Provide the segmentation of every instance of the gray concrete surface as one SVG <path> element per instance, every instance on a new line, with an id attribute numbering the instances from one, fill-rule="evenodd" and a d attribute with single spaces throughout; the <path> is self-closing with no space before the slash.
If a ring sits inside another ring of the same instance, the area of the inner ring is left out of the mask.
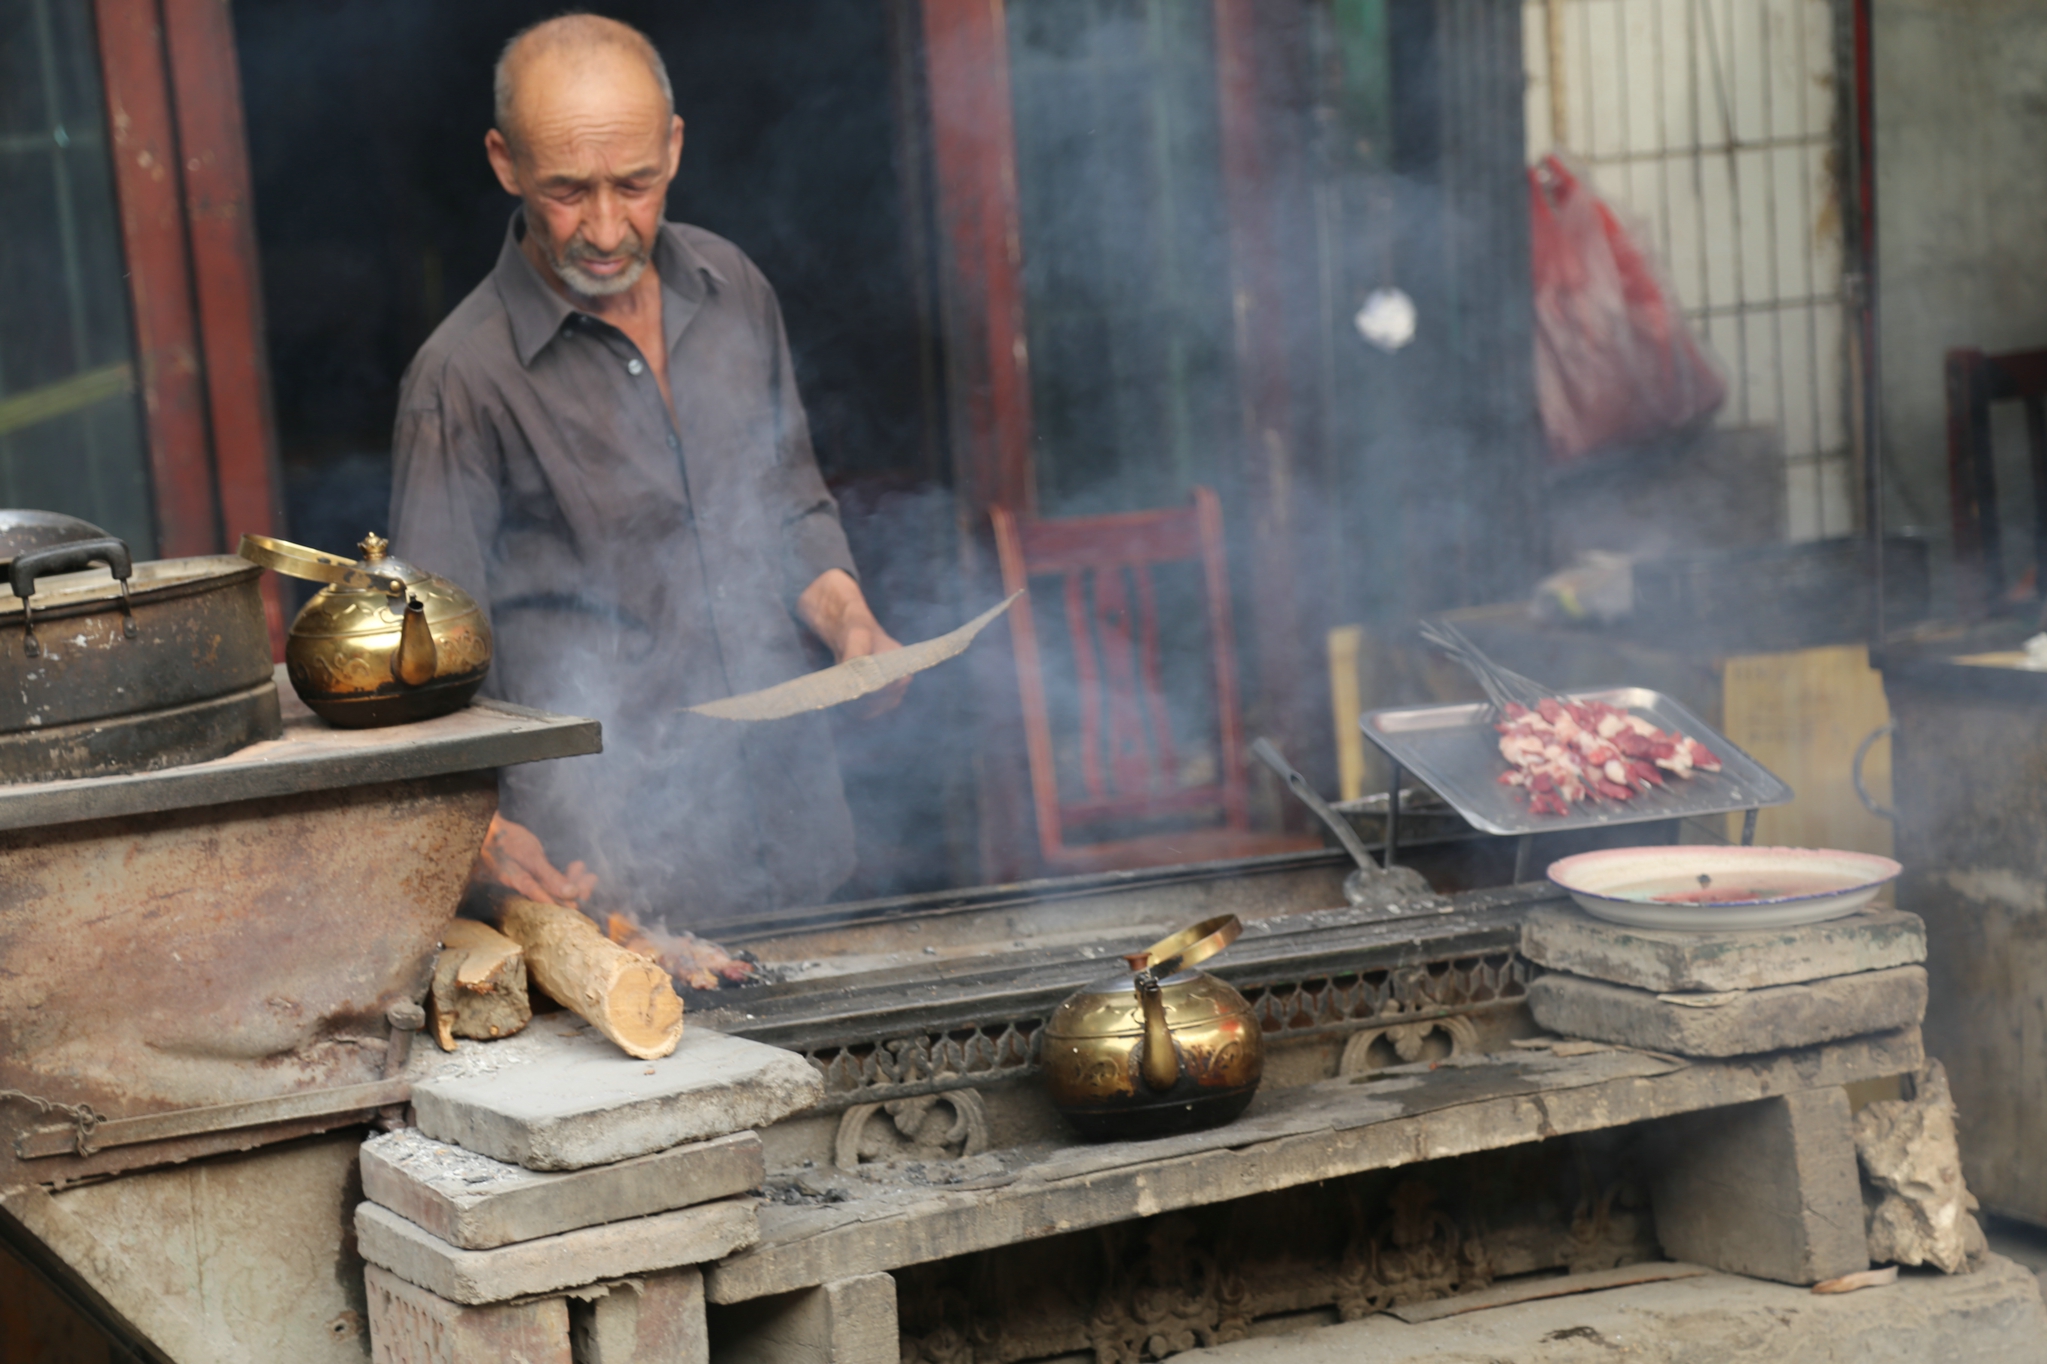
<path id="1" fill-rule="evenodd" d="M 1496 1308 L 1414 1325 L 1385 1316 L 1174 1355 L 1175 1364 L 1585 1364 L 1936 1364 L 2037 1364 L 2047 1357 L 2047 1307 L 2032 1273 L 1994 1255 L 1979 1272 L 1956 1277 L 1907 1270 L 1893 1286 L 1819 1297 L 1807 1289 L 1718 1274 Z"/>
<path id="2" fill-rule="evenodd" d="M 511 1165 L 435 1140 L 411 1128 L 370 1138 L 361 1149 L 363 1195 L 453 1245 L 468 1249 L 487 1249 L 716 1200 L 760 1187 L 766 1174 L 759 1135 L 747 1132 L 681 1146 L 628 1161 L 569 1172 L 538 1172 Z"/>
<path id="3" fill-rule="evenodd" d="M 1522 953 L 1548 969 L 1657 992 L 1712 992 L 1799 983 L 1924 962 L 1926 953 L 1924 924 L 1916 915 L 1878 907 L 1825 923 L 1766 930 L 1704 933 L 1643 929 L 1602 922 L 1570 905 L 1540 906 L 1529 913 L 1522 927 Z"/>
<path id="4" fill-rule="evenodd" d="M 568 1015 L 550 1015 L 515 1037 L 490 1043 L 483 1061 L 491 1070 L 468 1073 L 457 1059 L 415 1084 L 413 1103 L 418 1127 L 426 1136 L 533 1170 L 572 1170 L 621 1161 L 678 1145 L 760 1128 L 817 1103 L 823 1096 L 822 1081 L 814 1067 L 795 1053 L 691 1026 L 673 1054 L 650 1062 L 628 1057 L 609 1041 Z M 457 1058 L 478 1053 L 463 1048 Z"/>
<path id="5" fill-rule="evenodd" d="M 1926 1013 L 1927 977 L 1923 966 L 1905 966 L 1806 983 L 1750 990 L 1710 1007 L 1671 1002 L 1652 992 L 1556 972 L 1547 973 L 1529 984 L 1528 999 L 1531 1015 L 1544 1028 L 1560 1034 L 1694 1057 L 1723 1058 L 1774 1052 L 1917 1025 Z"/>
<path id="6" fill-rule="evenodd" d="M 362 1258 L 453 1302 L 471 1305 L 492 1303 L 656 1271 L 706 1263 L 755 1243 L 759 1228 L 750 1199 L 707 1204 L 488 1250 L 467 1250 L 449 1245 L 388 1210 L 367 1202 L 357 1208 L 355 1225 Z"/>

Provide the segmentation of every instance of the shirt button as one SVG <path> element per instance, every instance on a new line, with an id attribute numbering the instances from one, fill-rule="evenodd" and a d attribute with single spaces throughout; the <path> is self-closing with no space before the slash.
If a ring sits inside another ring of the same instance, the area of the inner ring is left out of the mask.
<path id="1" fill-rule="evenodd" d="M 643 361 L 638 358 L 634 358 L 628 361 L 627 367 L 629 374 L 636 376 L 640 375 L 644 371 L 645 367 Z"/>
<path id="2" fill-rule="evenodd" d="M 672 433 L 667 436 L 667 444 L 671 450 L 679 450 L 679 439 Z"/>

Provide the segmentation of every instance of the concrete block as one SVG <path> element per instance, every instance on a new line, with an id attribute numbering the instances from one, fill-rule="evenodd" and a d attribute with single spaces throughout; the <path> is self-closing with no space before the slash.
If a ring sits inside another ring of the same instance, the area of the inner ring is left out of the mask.
<path id="1" fill-rule="evenodd" d="M 754 1300 L 718 1310 L 712 1320 L 712 1364 L 899 1364 L 901 1354 L 894 1279 L 889 1274 L 875 1273 L 828 1282 L 807 1290 Z"/>
<path id="2" fill-rule="evenodd" d="M 357 1206 L 355 1224 L 362 1258 L 454 1302 L 469 1304 L 491 1303 L 655 1271 L 709 1262 L 757 1242 L 758 1226 L 751 1200 L 728 1200 L 575 1231 L 488 1250 L 468 1250 L 451 1245 L 373 1202 Z"/>
<path id="3" fill-rule="evenodd" d="M 446 1300 L 371 1264 L 365 1271 L 373 1364 L 571 1364 L 568 1311 L 562 1298 L 552 1298 L 513 1305 L 467 1306 Z"/>
<path id="4" fill-rule="evenodd" d="M 594 1030 L 579 1028 L 565 1034 L 551 1021 L 491 1047 L 514 1048 L 505 1055 L 518 1061 L 481 1074 L 443 1073 L 415 1084 L 413 1102 L 418 1127 L 426 1136 L 533 1170 L 571 1170 L 626 1160 L 682 1144 L 760 1128 L 816 1104 L 823 1096 L 822 1078 L 804 1058 L 781 1049 L 691 1026 L 672 1055 L 652 1062 L 630 1058 Z"/>
<path id="5" fill-rule="evenodd" d="M 1869 1268 L 1863 1205 L 1849 1101 L 1843 1088 L 1802 1091 L 1755 1103 L 1673 1117 L 1652 1125 L 1648 1134 L 1652 1201 L 1658 1237 L 1668 1257 L 1729 1272 L 1803 1285 Z"/>
<path id="6" fill-rule="evenodd" d="M 1652 992 L 1554 972 L 1539 976 L 1528 988 L 1528 1005 L 1537 1024 L 1559 1034 L 1702 1058 L 1723 1058 L 1791 1049 L 1917 1025 L 1926 1013 L 1927 977 L 1923 967 L 1907 966 L 1818 981 L 1746 991 L 1709 1007 L 1667 1001 Z"/>
<path id="7" fill-rule="evenodd" d="M 709 1354 L 702 1275 L 693 1267 L 611 1285 L 608 1290 L 590 1300 L 570 1302 L 570 1336 L 574 1364 L 708 1364 Z"/>
<path id="8" fill-rule="evenodd" d="M 486 1249 L 722 1199 L 760 1187 L 766 1176 L 759 1135 L 746 1131 L 621 1162 L 568 1172 L 539 1172 L 504 1163 L 434 1139 L 413 1128 L 373 1137 L 362 1145 L 360 1159 L 364 1196 L 453 1245 L 469 1249 Z"/>
<path id="9" fill-rule="evenodd" d="M 1922 963 L 1926 955 L 1924 923 L 1915 915 L 1891 909 L 1871 909 L 1830 922 L 1777 929 L 1704 933 L 1634 928 L 1597 920 L 1571 905 L 1545 905 L 1530 912 L 1523 923 L 1521 952 L 1527 959 L 1552 970 L 1657 992 L 1714 992 L 1792 984 Z"/>

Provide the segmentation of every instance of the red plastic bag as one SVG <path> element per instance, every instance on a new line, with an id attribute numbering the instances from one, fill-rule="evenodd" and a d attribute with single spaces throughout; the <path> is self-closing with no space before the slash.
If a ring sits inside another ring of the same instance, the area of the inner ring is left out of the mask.
<path id="1" fill-rule="evenodd" d="M 1613 210 L 1554 153 L 1529 171 L 1538 404 L 1554 462 L 1567 463 L 1608 447 L 1642 444 L 1704 422 L 1726 397 L 1726 384 L 1686 324 L 1675 299 L 1648 256 L 1624 228 Z"/>

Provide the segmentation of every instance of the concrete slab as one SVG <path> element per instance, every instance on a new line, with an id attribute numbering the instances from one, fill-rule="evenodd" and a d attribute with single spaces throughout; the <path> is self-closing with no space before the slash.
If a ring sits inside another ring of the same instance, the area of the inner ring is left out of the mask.
<path id="1" fill-rule="evenodd" d="M 1650 1126 L 1650 1191 L 1658 1238 L 1667 1255 L 1720 1270 L 1805 1286 L 1869 1269 L 1870 1257 L 1849 1101 L 1843 1088 L 1835 1086 L 1771 1098 L 1755 1103 L 1670 1117 Z"/>
<path id="2" fill-rule="evenodd" d="M 524 1361 L 528 1364 L 571 1364 L 569 1320 L 564 1299 L 557 1297 L 514 1305 L 466 1306 L 448 1301 L 370 1264 L 365 1271 L 371 1339 L 371 1358 L 375 1364 L 484 1364 L 488 1361 Z"/>
<path id="3" fill-rule="evenodd" d="M 899 1332 L 896 1286 L 892 1275 L 877 1273 L 836 1281 L 794 1293 L 754 1300 L 719 1311 L 713 1326 L 718 1338 L 717 1364 L 898 1364 L 904 1356 Z"/>
<path id="4" fill-rule="evenodd" d="M 655 1271 L 705 1263 L 755 1243 L 759 1229 L 751 1199 L 723 1201 L 576 1231 L 489 1250 L 468 1250 L 450 1245 L 375 1203 L 359 1204 L 354 1218 L 360 1252 L 365 1260 L 450 1301 L 471 1305 L 499 1302 Z"/>
<path id="5" fill-rule="evenodd" d="M 452 1064 L 415 1083 L 413 1103 L 417 1127 L 429 1137 L 532 1170 L 573 1170 L 622 1161 L 679 1145 L 760 1128 L 814 1105 L 823 1097 L 822 1079 L 809 1063 L 793 1052 L 691 1026 L 672 1055 L 651 1062 L 631 1058 L 587 1026 L 558 1015 L 539 1020 L 517 1037 L 487 1044 L 489 1070 L 477 1073 Z"/>
<path id="6" fill-rule="evenodd" d="M 1546 973 L 1530 983 L 1527 999 L 1531 1014 L 1542 1027 L 1560 1034 L 1694 1057 L 1727 1058 L 1809 1046 L 1917 1025 L 1926 1013 L 1927 977 L 1923 966 L 1906 966 L 1817 981 L 1745 991 L 1705 1008 L 1658 997 L 1657 993 L 1556 972 Z"/>
<path id="7" fill-rule="evenodd" d="M 1926 960 L 1925 927 L 1917 915 L 1890 909 L 1872 909 L 1826 923 L 1748 932 L 1698 933 L 1635 928 L 1598 921 L 1572 905 L 1544 905 L 1529 911 L 1522 928 L 1522 955 L 1549 969 L 1656 992 L 1713 992 L 1791 984 L 1915 964 Z"/>
<path id="8" fill-rule="evenodd" d="M 1818 1297 L 1806 1289 L 1717 1274 L 1518 1304 L 1412 1325 L 1387 1316 L 1242 1341 L 1174 1356 L 1175 1364 L 1496 1364 L 1608 1364 L 1622 1358 L 1637 1364 L 1920 1364 L 1960 1359 L 1975 1364 L 2038 1364 L 2047 1338 L 2047 1307 L 2030 1272 L 1993 1256 L 1978 1272 L 1953 1277 L 1907 1270 L 1893 1286 Z"/>
<path id="9" fill-rule="evenodd" d="M 621 1162 L 568 1172 L 539 1172 L 512 1165 L 431 1138 L 415 1128 L 369 1138 L 362 1146 L 360 1160 L 364 1196 L 454 1246 L 469 1249 L 486 1249 L 713 1201 L 760 1187 L 766 1174 L 759 1135 L 746 1131 Z"/>

